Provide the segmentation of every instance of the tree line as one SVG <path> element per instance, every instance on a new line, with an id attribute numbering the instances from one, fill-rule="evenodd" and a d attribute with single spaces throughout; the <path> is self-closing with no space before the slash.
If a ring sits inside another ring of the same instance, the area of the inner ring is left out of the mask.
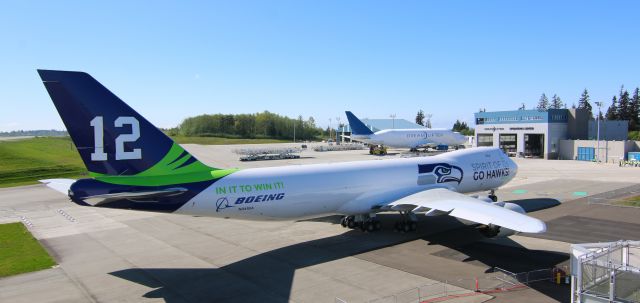
<path id="1" fill-rule="evenodd" d="M 631 98 L 629 92 L 622 86 L 619 93 L 619 96 L 613 96 L 611 105 L 607 109 L 605 117 L 608 120 L 629 120 L 629 131 L 636 131 L 640 130 L 640 89 L 636 88 Z"/>
<path id="2" fill-rule="evenodd" d="M 549 101 L 545 93 L 542 94 L 535 109 L 541 110 L 554 109 L 558 109 L 567 108 L 567 104 L 563 102 L 561 98 L 555 94 L 553 96 L 551 101 Z M 590 103 L 590 97 L 587 89 L 585 88 L 579 99 L 577 107 L 574 102 L 571 108 L 586 109 L 592 114 L 592 107 Z M 524 109 L 524 103 L 520 109 Z"/>
<path id="3" fill-rule="evenodd" d="M 640 89 L 636 88 L 631 96 L 629 92 L 622 85 L 618 96 L 613 95 L 611 104 L 604 115 L 600 112 L 598 114 L 600 120 L 629 120 L 629 131 L 640 131 Z M 539 99 L 536 109 L 541 110 L 567 108 L 566 103 L 562 103 L 561 98 L 554 94 L 553 98 L 550 103 L 545 93 L 543 93 Z M 577 109 L 587 109 L 592 119 L 594 118 L 593 107 L 590 101 L 590 97 L 587 89 L 584 90 L 579 99 Z M 576 108 L 575 103 L 571 108 Z"/>
<path id="4" fill-rule="evenodd" d="M 300 115 L 297 120 L 266 111 L 253 114 L 207 114 L 186 118 L 177 128 L 167 131 L 171 135 L 194 136 L 211 136 L 231 138 L 262 138 L 291 140 L 295 137 L 296 140 L 311 140 L 316 139 L 323 134 L 323 130 L 316 126 L 314 118 L 310 117 L 306 120 Z"/>
<path id="5" fill-rule="evenodd" d="M 463 135 L 468 136 L 472 136 L 476 133 L 474 129 L 469 127 L 466 122 L 462 122 L 458 120 L 457 119 L 452 128 L 452 131 L 456 132 L 460 132 Z"/>

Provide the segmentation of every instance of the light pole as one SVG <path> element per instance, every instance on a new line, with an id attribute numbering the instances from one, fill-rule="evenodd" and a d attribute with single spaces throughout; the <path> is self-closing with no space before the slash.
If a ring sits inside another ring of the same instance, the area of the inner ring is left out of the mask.
<path id="1" fill-rule="evenodd" d="M 332 137 L 332 120 L 333 119 L 329 118 L 329 138 L 328 140 L 330 141 Z"/>
<path id="2" fill-rule="evenodd" d="M 390 116 L 392 119 L 392 129 L 395 129 L 395 122 L 396 114 L 391 114 Z"/>
<path id="3" fill-rule="evenodd" d="M 597 148 L 596 159 L 597 163 L 600 163 L 600 122 L 601 110 L 602 102 L 596 102 L 594 103 L 598 106 L 599 112 L 598 110 L 597 121 Z"/>
<path id="4" fill-rule="evenodd" d="M 337 123 L 337 130 L 341 129 L 340 128 L 340 122 L 341 118 L 340 117 L 336 117 Z M 336 143 L 338 143 L 338 134 L 336 131 Z M 343 132 L 344 131 L 340 132 L 343 133 Z"/>
<path id="5" fill-rule="evenodd" d="M 293 141 L 295 144 L 296 140 L 295 141 L 296 134 L 296 122 L 298 121 L 294 120 L 293 123 Z"/>

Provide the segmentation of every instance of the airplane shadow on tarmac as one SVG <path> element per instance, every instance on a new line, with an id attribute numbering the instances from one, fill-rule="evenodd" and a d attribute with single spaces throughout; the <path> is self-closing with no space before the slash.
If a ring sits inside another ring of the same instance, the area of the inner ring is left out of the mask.
<path id="1" fill-rule="evenodd" d="M 296 270 L 420 239 L 428 241 L 430 245 L 441 245 L 452 251 L 468 256 L 462 262 L 479 262 L 486 265 L 488 273 L 493 268 L 498 267 L 515 272 L 551 267 L 568 259 L 568 255 L 549 251 L 528 250 L 507 238 L 501 240 L 500 244 L 481 242 L 482 237 L 473 226 L 469 226 L 449 216 L 433 217 L 427 218 L 421 215 L 418 232 L 404 234 L 391 231 L 393 224 L 399 216 L 395 214 L 380 214 L 379 217 L 383 224 L 383 230 L 375 233 L 364 233 L 358 230 L 349 230 L 340 235 L 299 243 L 265 252 L 218 268 L 132 268 L 111 272 L 111 275 L 155 289 L 144 294 L 144 298 L 160 298 L 168 302 L 212 302 L 231 301 L 290 302 L 293 279 Z M 315 220 L 333 223 L 339 222 L 339 217 L 331 216 Z M 552 298 L 558 297 L 554 292 L 541 288 L 539 291 Z"/>

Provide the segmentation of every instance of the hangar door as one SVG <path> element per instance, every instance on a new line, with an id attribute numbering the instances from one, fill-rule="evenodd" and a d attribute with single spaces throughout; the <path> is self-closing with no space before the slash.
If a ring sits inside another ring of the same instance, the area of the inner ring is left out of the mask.
<path id="1" fill-rule="evenodd" d="M 486 146 L 490 147 L 493 146 L 493 134 L 478 134 L 477 137 L 476 145 L 479 147 L 484 147 L 482 146 L 488 147 Z"/>
<path id="2" fill-rule="evenodd" d="M 540 157 L 544 157 L 544 134 L 524 134 L 525 148 L 525 157 L 532 157 L 536 158 Z"/>
<path id="3" fill-rule="evenodd" d="M 499 136 L 499 140 L 500 148 L 509 156 L 514 157 L 516 156 L 517 146 L 517 134 L 500 134 Z"/>

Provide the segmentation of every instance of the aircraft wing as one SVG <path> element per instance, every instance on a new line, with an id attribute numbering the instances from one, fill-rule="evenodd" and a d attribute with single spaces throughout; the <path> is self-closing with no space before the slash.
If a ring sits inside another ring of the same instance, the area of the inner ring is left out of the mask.
<path id="1" fill-rule="evenodd" d="M 546 230 L 546 226 L 544 222 L 538 219 L 486 202 L 450 190 L 445 188 L 435 188 L 416 193 L 397 200 L 384 207 L 394 210 L 401 210 L 419 212 L 433 209 L 447 213 L 452 216 L 463 219 L 487 225 L 491 224 L 501 226 L 516 231 L 528 233 L 541 233 Z"/>

